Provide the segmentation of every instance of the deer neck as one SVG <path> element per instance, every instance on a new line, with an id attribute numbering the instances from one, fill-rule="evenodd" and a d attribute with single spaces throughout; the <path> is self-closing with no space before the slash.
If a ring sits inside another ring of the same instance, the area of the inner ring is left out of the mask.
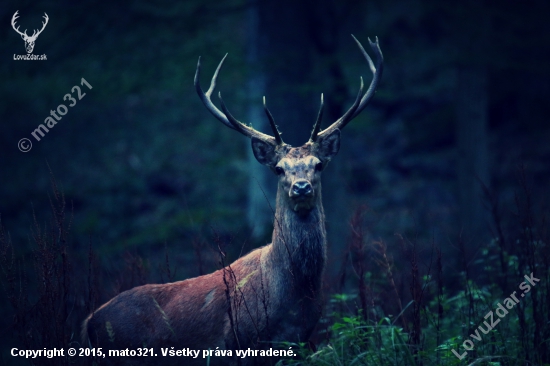
<path id="1" fill-rule="evenodd" d="M 288 193 L 279 187 L 277 194 L 277 200 L 272 241 L 272 256 L 275 266 L 293 277 L 294 281 L 301 280 L 319 285 L 326 259 L 326 239 L 325 220 L 321 197 L 320 186 L 314 207 L 307 215 L 300 215 L 292 209 L 287 201 Z"/>

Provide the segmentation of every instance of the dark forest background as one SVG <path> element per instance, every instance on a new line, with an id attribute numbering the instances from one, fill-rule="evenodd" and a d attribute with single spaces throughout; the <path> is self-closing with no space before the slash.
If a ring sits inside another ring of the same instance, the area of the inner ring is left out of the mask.
<path id="1" fill-rule="evenodd" d="M 550 2 L 542 0 L 510 1 L 360 0 L 170 1 L 5 1 L 0 8 L 0 197 L 2 281 L 0 304 L 0 359 L 7 364 L 14 362 L 7 349 L 23 344 L 46 347 L 34 320 L 60 316 L 61 324 L 53 332 L 69 342 L 77 342 L 78 326 L 85 314 L 123 290 L 145 283 L 179 280 L 210 272 L 219 267 L 218 244 L 227 250 L 230 260 L 270 241 L 276 177 L 252 157 L 249 140 L 222 125 L 204 109 L 192 85 L 198 57 L 202 56 L 202 84 L 205 89 L 219 60 L 229 52 L 217 86 L 235 117 L 269 133 L 260 98 L 264 95 L 286 142 L 296 146 L 307 142 L 323 92 L 325 101 L 324 127 L 347 111 L 359 89 L 359 75 L 369 84 L 372 73 L 350 35 L 355 35 L 369 51 L 367 39 L 378 37 L 385 60 L 384 76 L 373 101 L 343 132 L 341 151 L 323 174 L 323 195 L 329 239 L 329 261 L 326 277 L 327 304 L 334 293 L 348 293 L 347 308 L 357 309 L 364 283 L 357 279 L 357 253 L 352 252 L 359 226 L 363 243 L 384 243 L 395 283 L 391 289 L 369 285 L 369 298 L 375 311 L 396 316 L 401 310 L 393 298 L 398 295 L 404 305 L 416 296 L 409 290 L 411 254 L 427 277 L 435 248 L 441 250 L 442 280 L 450 296 L 464 292 L 466 283 L 488 288 L 496 283 L 503 290 L 522 281 L 521 256 L 514 252 L 540 239 L 523 242 L 517 238 L 543 221 L 534 237 L 543 238 L 550 179 L 550 43 Z M 84 78 L 94 89 L 82 88 L 86 95 L 38 142 L 30 134 L 63 102 L 63 97 Z M 13 54 L 26 54 L 23 41 L 9 23 L 18 9 L 20 29 L 39 29 L 45 12 L 50 21 L 37 39 L 33 54 L 47 54 L 47 61 L 14 61 Z M 32 150 L 23 154 L 16 146 L 22 137 L 32 140 Z M 534 264 L 539 278 L 550 280 L 548 266 Z M 384 271 L 374 265 L 364 270 L 371 276 Z M 541 240 L 538 248 L 548 253 L 548 243 Z M 476 322 L 486 314 L 481 311 L 471 314 Z M 503 256 L 520 258 L 515 265 Z"/>

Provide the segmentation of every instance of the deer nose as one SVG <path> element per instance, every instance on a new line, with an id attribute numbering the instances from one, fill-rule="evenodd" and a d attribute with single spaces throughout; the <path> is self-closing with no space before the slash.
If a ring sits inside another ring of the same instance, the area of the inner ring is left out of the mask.
<path id="1" fill-rule="evenodd" d="M 307 181 L 298 181 L 293 184 L 291 191 L 293 196 L 300 196 L 311 195 L 312 191 L 312 187 L 310 183 Z"/>

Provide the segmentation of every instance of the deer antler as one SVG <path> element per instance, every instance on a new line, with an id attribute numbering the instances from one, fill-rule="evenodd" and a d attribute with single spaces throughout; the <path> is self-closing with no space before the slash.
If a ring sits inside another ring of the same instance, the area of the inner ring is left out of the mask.
<path id="1" fill-rule="evenodd" d="M 354 103 L 344 115 L 324 130 L 319 133 L 320 125 L 320 117 L 316 123 L 311 136 L 310 141 L 315 142 L 319 137 L 330 134 L 332 132 L 336 129 L 342 129 L 363 110 L 373 97 L 382 75 L 383 67 L 383 56 L 378 43 L 378 39 L 377 36 L 374 43 L 369 39 L 369 43 L 376 56 L 376 68 L 372 60 L 365 50 L 360 42 L 352 35 L 352 36 L 366 59 L 373 74 L 373 78 L 369 87 L 365 94 L 363 96 L 363 79 L 360 80 L 361 84 L 358 95 Z"/>
<path id="2" fill-rule="evenodd" d="M 19 31 L 19 26 L 15 27 L 16 20 L 19 16 L 18 13 L 18 9 L 14 14 L 11 21 L 12 28 L 19 34 L 22 36 L 28 37 L 26 33 L 26 28 L 24 32 Z"/>
<path id="3" fill-rule="evenodd" d="M 314 141 L 311 139 L 315 136 L 317 136 L 320 130 L 322 119 L 323 113 L 324 101 L 323 92 L 321 95 L 321 99 L 320 106 L 316 122 L 315 122 L 313 131 L 311 136 L 310 141 Z"/>
<path id="4" fill-rule="evenodd" d="M 274 120 L 265 103 L 265 95 L 263 99 L 264 108 L 275 136 L 271 136 L 258 131 L 251 127 L 246 125 L 234 118 L 228 110 L 221 96 L 221 93 L 218 94 L 223 112 L 216 107 L 211 100 L 211 95 L 216 87 L 216 83 L 219 72 L 227 56 L 227 53 L 222 59 L 217 68 L 212 78 L 210 86 L 206 93 L 202 89 L 200 85 L 200 56 L 198 62 L 194 82 L 195 88 L 202 102 L 211 113 L 226 126 L 235 130 L 250 138 L 257 138 L 273 145 L 281 145 L 283 142 L 279 132 L 275 124 Z"/>
<path id="5" fill-rule="evenodd" d="M 13 16 L 12 19 L 11 23 L 14 30 L 19 34 L 26 39 L 32 40 L 36 39 L 45 28 L 49 20 L 49 18 L 45 12 L 45 15 L 43 16 L 46 22 L 42 22 L 43 26 L 41 27 L 43 28 L 38 31 L 33 29 L 33 34 L 29 37 L 26 33 L 26 28 L 24 32 L 19 31 L 19 27 L 18 25 L 16 29 L 16 20 L 19 16 L 18 13 L 18 9 Z"/>
<path id="6" fill-rule="evenodd" d="M 37 31 L 35 30 L 33 31 L 33 35 L 29 38 L 33 38 L 36 39 L 40 33 L 44 30 L 49 20 L 49 18 L 45 12 L 45 15 L 43 17 L 45 20 L 45 22 L 42 22 L 43 25 L 41 30 Z"/>

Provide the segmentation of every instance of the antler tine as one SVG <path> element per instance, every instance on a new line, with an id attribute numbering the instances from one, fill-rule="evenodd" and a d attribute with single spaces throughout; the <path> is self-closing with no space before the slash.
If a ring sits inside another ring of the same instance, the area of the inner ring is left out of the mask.
<path id="1" fill-rule="evenodd" d="M 38 36 L 45 28 L 48 23 L 49 18 L 45 12 L 45 16 L 42 16 L 45 18 L 45 22 L 42 22 L 43 26 L 41 30 L 37 32 L 36 37 L 38 37 Z M 34 32 L 33 35 L 34 37 Z"/>
<path id="2" fill-rule="evenodd" d="M 268 118 L 277 144 L 279 145 L 283 144 L 283 141 L 281 137 L 281 133 L 279 132 L 272 115 L 267 107 L 266 103 L 266 99 L 264 95 L 263 97 L 263 104 L 265 112 Z"/>
<path id="3" fill-rule="evenodd" d="M 11 21 L 12 27 L 17 33 L 21 35 L 25 34 L 26 36 L 26 30 L 23 32 L 19 31 L 19 27 L 18 25 L 16 29 L 16 19 L 19 18 L 18 11 L 18 9 L 14 14 Z"/>
<path id="4" fill-rule="evenodd" d="M 372 60 L 365 50 L 360 42 L 352 35 L 353 38 L 359 47 L 363 55 L 366 59 L 373 74 L 373 78 L 369 87 L 363 96 L 361 90 L 354 104 L 343 116 L 324 130 L 317 134 L 319 136 L 326 135 L 337 129 L 342 129 L 363 110 L 370 101 L 374 95 L 377 87 L 380 81 L 383 69 L 383 56 L 378 43 L 378 39 L 377 36 L 374 43 L 369 39 L 369 43 L 376 56 L 376 66 L 374 65 Z M 361 78 L 361 86 L 363 82 Z"/>
<path id="5" fill-rule="evenodd" d="M 211 112 L 214 116 L 229 128 L 235 129 L 235 127 L 231 124 L 227 118 L 212 102 L 210 98 L 212 93 L 215 88 L 218 74 L 227 56 L 227 53 L 222 59 L 217 68 L 213 76 L 211 81 L 210 86 L 206 93 L 202 90 L 200 83 L 200 79 L 201 57 L 199 57 L 196 71 L 194 80 L 194 84 L 196 91 L 204 105 L 206 106 L 207 110 Z"/>
<path id="6" fill-rule="evenodd" d="M 338 120 L 330 126 L 324 130 L 317 134 L 315 141 L 318 137 L 330 133 L 336 129 L 341 129 L 353 118 L 349 116 L 351 116 L 355 113 L 359 106 L 360 105 L 363 94 L 364 85 L 362 76 L 360 79 L 360 87 L 356 98 L 353 104 L 347 112 Z"/>
<path id="7" fill-rule="evenodd" d="M 221 93 L 218 94 L 221 104 L 223 112 L 216 107 L 211 100 L 211 95 L 215 89 L 218 75 L 227 56 L 227 53 L 222 59 L 217 68 L 212 78 L 209 88 L 206 93 L 202 90 L 200 83 L 200 73 L 201 59 L 199 56 L 194 81 L 195 88 L 199 97 L 210 113 L 228 127 L 237 131 L 250 138 L 254 137 L 269 143 L 276 144 L 276 138 L 262 133 L 238 121 L 230 114 L 221 97 Z"/>
<path id="8" fill-rule="evenodd" d="M 310 139 L 311 142 L 315 142 L 317 139 L 319 131 L 320 131 L 323 113 L 324 101 L 323 92 L 321 95 L 321 99 L 320 106 L 316 122 L 313 129 Z"/>
<path id="9" fill-rule="evenodd" d="M 260 132 L 251 127 L 246 125 L 235 118 L 232 115 L 229 111 L 224 102 L 221 95 L 221 92 L 219 92 L 218 97 L 220 100 L 221 106 L 224 114 L 235 130 L 250 138 L 256 138 L 262 140 L 271 144 L 279 144 L 276 138 Z"/>
<path id="10" fill-rule="evenodd" d="M 228 110 L 222 98 L 221 93 L 222 92 L 218 92 L 218 97 L 220 101 L 223 112 L 227 119 L 231 124 L 233 129 L 234 129 L 245 134 L 246 136 L 246 134 L 242 128 L 242 127 L 246 127 L 245 125 L 232 116 L 232 115 Z"/>
<path id="11" fill-rule="evenodd" d="M 363 110 L 373 97 L 375 93 L 383 72 L 383 56 L 379 46 L 378 37 L 375 37 L 375 42 L 372 42 L 369 37 L 368 40 L 371 48 L 375 54 L 377 62 L 375 66 L 367 53 L 359 41 L 352 35 L 352 36 L 358 45 L 362 53 L 367 60 L 370 68 L 373 75 L 373 79 L 367 91 L 363 97 L 359 106 L 354 114 L 351 118 L 352 120 L 354 118 Z"/>

